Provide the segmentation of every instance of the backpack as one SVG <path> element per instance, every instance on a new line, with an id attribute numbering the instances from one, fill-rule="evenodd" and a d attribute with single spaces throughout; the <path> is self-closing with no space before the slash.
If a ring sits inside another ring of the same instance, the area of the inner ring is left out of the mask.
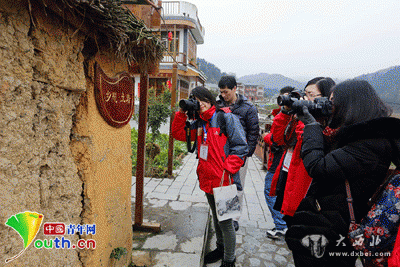
<path id="1" fill-rule="evenodd" d="M 393 249 L 395 244 L 400 222 L 400 171 L 397 157 L 395 161 L 397 169 L 389 172 L 384 182 L 376 191 L 368 203 L 371 208 L 366 216 L 357 224 L 355 220 L 350 187 L 348 181 L 345 181 L 347 197 L 351 221 L 348 237 L 353 247 L 362 258 L 364 262 L 364 266 L 387 266 L 387 261 Z M 392 145 L 395 143 L 392 140 Z"/>
<path id="2" fill-rule="evenodd" d="M 191 145 L 191 138 L 190 129 L 192 128 L 189 121 L 186 121 L 185 130 L 186 134 L 186 138 L 187 148 L 189 153 L 193 153 L 196 150 L 197 146 L 197 138 L 195 141 L 193 145 Z M 220 135 L 225 134 L 223 135 L 227 136 L 226 123 L 224 115 L 225 112 L 221 110 L 218 110 L 217 113 L 217 121 L 220 128 Z M 197 128 L 198 126 L 199 121 L 197 119 L 195 122 L 195 127 L 193 128 Z"/>

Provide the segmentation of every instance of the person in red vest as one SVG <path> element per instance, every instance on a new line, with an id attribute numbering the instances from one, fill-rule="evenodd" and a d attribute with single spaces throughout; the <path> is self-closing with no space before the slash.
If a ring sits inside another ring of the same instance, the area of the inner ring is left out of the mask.
<path id="1" fill-rule="evenodd" d="M 221 178 L 224 173 L 224 185 L 228 185 L 230 178 L 236 184 L 238 191 L 242 190 L 239 174 L 239 169 L 243 166 L 245 157 L 248 155 L 248 146 L 245 133 L 238 117 L 231 113 L 229 108 L 216 109 L 216 99 L 206 87 L 195 87 L 191 93 L 191 99 L 195 99 L 199 104 L 198 117 L 191 123 L 189 128 L 192 142 L 197 139 L 197 150 L 198 160 L 197 173 L 200 187 L 205 193 L 212 212 L 217 241 L 217 248 L 205 255 L 204 263 L 212 263 L 222 259 L 222 266 L 226 267 L 235 266 L 235 259 L 236 235 L 232 219 L 222 221 L 218 221 L 213 193 L 213 189 L 220 186 Z M 176 113 L 172 125 L 172 135 L 176 140 L 186 141 L 186 132 L 185 127 L 188 116 L 182 109 Z"/>
<path id="2" fill-rule="evenodd" d="M 267 167 L 267 173 L 265 177 L 265 184 L 264 193 L 267 205 L 270 211 L 272 218 L 274 222 L 275 226 L 272 230 L 267 231 L 267 236 L 271 238 L 275 239 L 283 237 L 287 229 L 286 223 L 283 219 L 283 214 L 273 208 L 276 200 L 276 196 L 270 196 L 270 190 L 273 176 L 279 163 L 284 151 L 284 147 L 277 145 L 274 141 L 272 132 L 263 134 L 263 138 L 264 142 L 269 146 L 269 153 Z M 296 88 L 288 86 L 280 89 L 280 95 L 288 95 Z M 279 114 L 281 110 L 279 108 L 271 111 L 271 115 L 275 117 L 275 116 Z M 273 128 L 274 122 L 273 120 L 272 126 Z"/>
<path id="3" fill-rule="evenodd" d="M 298 120 L 295 114 L 291 114 L 289 106 L 283 106 L 280 113 L 274 119 L 274 124 L 271 130 L 275 144 L 285 146 L 285 152 L 273 177 L 270 192 L 270 196 L 276 196 L 276 201 L 273 209 L 280 211 L 284 215 L 284 219 L 289 227 L 290 225 L 290 220 L 297 209 L 301 201 L 306 195 L 312 181 L 312 179 L 308 174 L 303 164 L 300 154 L 302 142 L 302 135 L 304 124 Z M 329 97 L 331 88 L 335 83 L 331 78 L 325 77 L 317 77 L 309 81 L 306 85 L 304 91 L 306 100 L 314 101 L 316 97 Z M 327 118 L 321 118 L 319 119 L 324 128 L 324 133 L 328 138 L 335 132 L 327 127 Z M 275 230 L 270 230 L 267 235 L 273 238 L 277 235 L 283 235 Z"/>

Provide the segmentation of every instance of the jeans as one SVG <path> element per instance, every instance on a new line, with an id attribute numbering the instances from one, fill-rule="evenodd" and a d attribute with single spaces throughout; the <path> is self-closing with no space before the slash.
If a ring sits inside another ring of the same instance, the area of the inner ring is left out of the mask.
<path id="1" fill-rule="evenodd" d="M 276 196 L 270 197 L 272 196 L 269 196 L 272 180 L 274 173 L 267 172 L 265 179 L 265 185 L 264 192 L 267 205 L 271 213 L 275 226 L 276 230 L 282 230 L 286 228 L 287 228 L 286 223 L 282 218 L 285 216 L 278 211 L 272 208 L 275 206 Z"/>

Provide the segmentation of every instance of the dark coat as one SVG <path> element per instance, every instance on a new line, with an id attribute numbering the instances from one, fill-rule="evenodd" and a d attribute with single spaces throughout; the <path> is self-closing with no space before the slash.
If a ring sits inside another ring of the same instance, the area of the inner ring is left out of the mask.
<path id="1" fill-rule="evenodd" d="M 250 102 L 249 102 L 245 96 L 238 94 L 238 98 L 235 104 L 231 106 L 227 105 L 224 101 L 222 97 L 220 96 L 217 102 L 220 107 L 230 107 L 232 113 L 238 116 L 245 132 L 246 132 L 246 137 L 249 149 L 248 157 L 252 156 L 256 148 L 258 142 L 259 134 L 259 125 L 258 112 L 255 106 Z"/>
<path id="2" fill-rule="evenodd" d="M 369 199 L 385 178 L 388 169 L 392 161 L 395 162 L 399 154 L 395 147 L 388 139 L 394 139 L 399 148 L 400 132 L 400 119 L 392 118 L 380 118 L 356 124 L 340 129 L 336 137 L 335 149 L 325 155 L 324 150 L 324 145 L 321 125 L 315 124 L 305 125 L 303 136 L 303 142 L 301 154 L 306 170 L 316 183 L 317 187 L 316 194 L 317 199 L 330 195 L 346 195 L 344 180 L 347 179 L 349 182 L 354 203 L 353 203 L 356 219 L 358 222 L 366 215 L 369 209 L 367 204 Z M 340 203 L 346 207 L 348 203 Z"/>

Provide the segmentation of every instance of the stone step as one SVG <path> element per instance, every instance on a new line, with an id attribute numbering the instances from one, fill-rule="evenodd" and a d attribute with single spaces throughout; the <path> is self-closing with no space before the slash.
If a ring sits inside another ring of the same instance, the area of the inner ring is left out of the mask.
<path id="1" fill-rule="evenodd" d="M 144 218 L 144 222 L 153 223 L 159 223 L 161 226 L 161 232 L 157 233 L 134 231 L 132 257 L 132 261 L 136 266 L 173 267 L 189 266 L 194 267 L 202 266 L 203 253 L 208 231 L 208 227 L 210 220 L 208 203 L 201 203 L 153 199 L 146 199 L 144 207 L 145 213 Z"/>

